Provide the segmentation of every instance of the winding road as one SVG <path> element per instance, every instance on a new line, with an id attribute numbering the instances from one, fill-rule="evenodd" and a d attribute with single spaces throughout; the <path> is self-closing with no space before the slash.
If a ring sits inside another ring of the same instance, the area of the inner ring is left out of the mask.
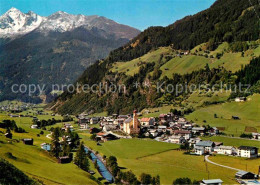
<path id="1" fill-rule="evenodd" d="M 204 157 L 206 158 L 205 159 L 207 162 L 212 164 L 215 165 L 226 168 L 237 171 L 243 171 L 243 170 L 231 167 L 223 165 L 213 162 L 208 159 L 209 155 L 208 155 Z"/>

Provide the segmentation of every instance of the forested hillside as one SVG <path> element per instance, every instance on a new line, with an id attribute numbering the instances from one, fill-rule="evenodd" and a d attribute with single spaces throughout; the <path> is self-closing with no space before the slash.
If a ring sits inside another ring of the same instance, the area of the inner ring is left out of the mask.
<path id="1" fill-rule="evenodd" d="M 210 87 L 217 83 L 223 82 L 227 85 L 233 85 L 237 84 L 237 76 L 241 79 L 251 79 L 251 85 L 255 87 L 260 76 L 242 71 L 253 71 L 246 68 L 251 69 L 258 65 L 259 57 L 259 35 L 259 21 L 255 10 L 259 11 L 260 8 L 257 1 L 237 0 L 218 0 L 208 9 L 193 16 L 188 16 L 167 27 L 152 27 L 146 30 L 126 45 L 111 52 L 109 56 L 104 60 L 98 61 L 87 69 L 77 81 L 81 84 L 87 84 L 91 85 L 97 83 L 120 84 L 122 83 L 127 85 L 127 91 L 123 93 L 102 93 L 65 92 L 51 105 L 53 109 L 61 113 L 70 113 L 77 114 L 83 112 L 99 112 L 106 111 L 109 113 L 127 113 L 136 108 L 140 110 L 150 107 L 175 104 L 175 106 L 182 106 L 182 101 L 190 96 L 190 92 L 183 92 L 178 94 L 172 93 L 167 93 L 163 90 L 158 92 L 155 86 L 158 83 L 175 84 L 197 84 L 209 84 Z M 169 51 L 160 53 L 160 46 L 167 46 Z M 194 108 L 191 107 L 183 112 L 190 112 Z M 134 88 L 133 83 L 142 84 Z M 141 85 L 144 84 L 150 84 L 149 88 Z M 233 92 L 229 98 L 237 96 Z M 248 64 L 252 67 L 243 67 Z M 198 63 L 199 67 L 195 67 Z M 241 71 L 235 72 L 240 69 Z"/>

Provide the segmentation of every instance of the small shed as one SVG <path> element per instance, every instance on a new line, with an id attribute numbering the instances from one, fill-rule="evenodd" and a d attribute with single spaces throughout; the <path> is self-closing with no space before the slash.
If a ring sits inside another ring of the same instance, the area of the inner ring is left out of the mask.
<path id="1" fill-rule="evenodd" d="M 62 164 L 69 163 L 71 162 L 71 158 L 68 156 L 64 156 L 62 157 L 58 157 L 58 163 Z"/>
<path id="2" fill-rule="evenodd" d="M 6 133 L 5 136 L 7 138 L 12 139 L 12 133 Z"/>
<path id="3" fill-rule="evenodd" d="M 23 143 L 27 145 L 33 145 L 33 141 L 35 140 L 31 139 L 33 138 L 29 139 L 25 138 L 27 139 L 22 139 Z"/>

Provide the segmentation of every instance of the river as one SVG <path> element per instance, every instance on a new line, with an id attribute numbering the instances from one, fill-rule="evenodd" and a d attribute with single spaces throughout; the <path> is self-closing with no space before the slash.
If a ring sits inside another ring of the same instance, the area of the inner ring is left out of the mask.
<path id="1" fill-rule="evenodd" d="M 102 176 L 103 177 L 109 182 L 112 183 L 113 181 L 113 177 L 112 175 L 101 160 L 92 152 L 91 151 L 91 155 L 90 153 L 93 163 L 96 159 L 97 160 L 97 164 L 99 168 L 99 172 Z M 86 147 L 85 146 L 85 151 L 87 152 L 90 150 Z"/>

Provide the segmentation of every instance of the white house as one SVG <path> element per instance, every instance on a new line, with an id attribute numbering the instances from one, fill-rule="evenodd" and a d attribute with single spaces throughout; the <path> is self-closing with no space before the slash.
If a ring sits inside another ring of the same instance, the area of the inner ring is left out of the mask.
<path id="1" fill-rule="evenodd" d="M 106 132 L 112 131 L 117 129 L 117 125 L 106 125 L 104 126 L 103 127 L 103 131 Z"/>
<path id="2" fill-rule="evenodd" d="M 168 138 L 168 142 L 178 144 L 185 143 L 186 139 L 185 141 L 185 138 L 182 136 L 173 135 Z"/>
<path id="3" fill-rule="evenodd" d="M 89 129 L 89 127 L 87 123 L 81 123 L 80 125 L 80 129 L 83 130 Z"/>
<path id="4" fill-rule="evenodd" d="M 210 153 L 208 154 L 212 153 L 215 145 L 214 142 L 210 141 L 198 141 L 200 142 L 196 143 L 194 149 L 196 154 L 201 155 L 205 154 L 206 153 Z"/>
<path id="5" fill-rule="evenodd" d="M 258 148 L 254 147 L 246 146 L 240 146 L 237 151 L 237 155 L 241 157 L 252 158 L 254 158 L 258 157 Z"/>
<path id="6" fill-rule="evenodd" d="M 232 146 L 225 146 L 221 145 L 223 146 L 218 146 L 214 148 L 214 152 L 216 152 L 218 154 L 228 155 L 232 155 L 236 153 L 236 148 Z"/>

